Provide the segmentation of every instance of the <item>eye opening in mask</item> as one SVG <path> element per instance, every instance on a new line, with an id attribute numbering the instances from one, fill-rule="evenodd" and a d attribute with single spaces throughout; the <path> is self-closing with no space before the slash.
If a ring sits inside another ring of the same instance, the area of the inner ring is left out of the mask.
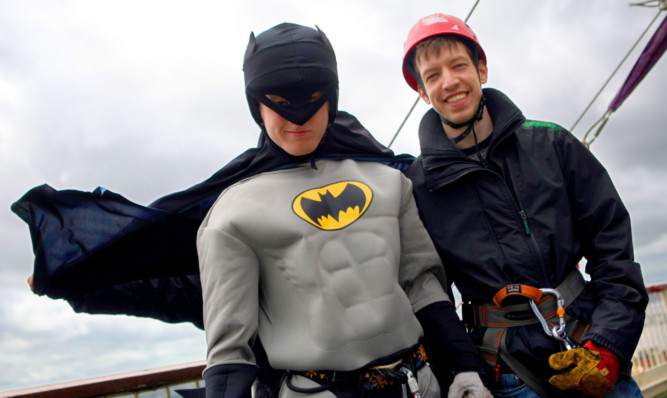
<path id="1" fill-rule="evenodd" d="M 265 97 L 275 104 L 281 106 L 288 106 L 292 103 L 287 99 L 279 95 L 275 94 L 266 94 Z M 317 90 L 311 94 L 310 98 L 304 102 L 308 103 L 313 103 L 319 100 L 324 94 L 323 90 Z"/>

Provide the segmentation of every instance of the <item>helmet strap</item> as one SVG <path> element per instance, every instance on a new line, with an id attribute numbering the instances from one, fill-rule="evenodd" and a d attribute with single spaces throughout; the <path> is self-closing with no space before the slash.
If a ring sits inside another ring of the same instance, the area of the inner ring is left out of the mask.
<path id="1" fill-rule="evenodd" d="M 452 138 L 450 138 L 450 142 L 455 145 L 463 140 L 473 131 L 474 121 L 472 122 L 469 121 L 468 127 L 461 134 L 456 137 Z M 446 123 L 444 118 L 441 117 L 441 120 Z M 467 124 L 463 124 L 459 126 L 461 127 L 466 125 Z"/>
<path id="2" fill-rule="evenodd" d="M 451 143 L 455 145 L 463 140 L 473 131 L 473 127 L 475 122 L 481 120 L 483 117 L 483 111 L 485 103 L 485 98 L 482 94 L 480 101 L 478 109 L 475 115 L 469 120 L 463 123 L 458 124 L 454 123 L 440 115 L 441 121 L 451 127 L 457 129 L 465 126 L 469 126 L 461 134 L 456 137 L 450 139 Z"/>

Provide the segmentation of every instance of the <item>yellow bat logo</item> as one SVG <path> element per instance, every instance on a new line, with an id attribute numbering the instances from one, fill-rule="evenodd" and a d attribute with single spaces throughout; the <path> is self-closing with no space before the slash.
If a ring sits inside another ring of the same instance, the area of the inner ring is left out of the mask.
<path id="1" fill-rule="evenodd" d="M 313 225 L 324 230 L 336 230 L 344 228 L 354 222 L 365 212 L 370 205 L 373 193 L 367 185 L 357 181 L 344 181 L 309 190 L 302 193 L 295 198 L 292 206 L 295 213 L 301 218 Z"/>

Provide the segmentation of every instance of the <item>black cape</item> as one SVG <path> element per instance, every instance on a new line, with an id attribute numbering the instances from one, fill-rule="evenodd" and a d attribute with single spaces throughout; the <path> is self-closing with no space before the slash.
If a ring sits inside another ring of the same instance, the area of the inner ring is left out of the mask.
<path id="1" fill-rule="evenodd" d="M 182 191 L 159 198 L 147 206 L 136 204 L 120 195 L 101 188 L 88 192 L 72 190 L 56 190 L 46 184 L 33 188 L 11 206 L 11 210 L 28 224 L 35 256 L 33 280 L 35 294 L 67 300 L 76 312 L 122 314 L 155 318 L 168 322 L 191 322 L 202 329 L 202 301 L 196 245 L 196 232 L 205 215 L 222 190 L 240 180 L 262 172 L 290 167 L 319 159 L 355 159 L 363 161 L 380 161 L 403 170 L 414 160 L 411 155 L 397 155 L 374 139 L 368 131 L 350 114 L 339 111 L 316 151 L 306 157 L 294 157 L 284 152 L 269 139 L 265 131 L 261 132 L 257 147 L 248 149 L 206 180 Z"/>

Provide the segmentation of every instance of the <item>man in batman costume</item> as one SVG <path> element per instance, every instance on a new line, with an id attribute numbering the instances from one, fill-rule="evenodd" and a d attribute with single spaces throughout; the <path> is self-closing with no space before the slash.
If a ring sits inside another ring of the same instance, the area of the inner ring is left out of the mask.
<path id="1" fill-rule="evenodd" d="M 395 168 L 404 169 L 413 158 L 395 155 L 379 143 L 351 115 L 337 110 L 338 88 L 335 54 L 323 32 L 294 24 L 282 24 L 250 39 L 244 62 L 246 92 L 251 113 L 261 129 L 257 147 L 249 149 L 205 181 L 186 190 L 161 198 L 144 208 L 100 187 L 93 192 L 57 191 L 45 185 L 34 188 L 12 205 L 12 210 L 29 224 L 35 253 L 34 292 L 66 300 L 79 312 L 129 314 L 205 326 L 209 343 L 206 377 L 207 396 L 249 396 L 251 383 L 260 377 L 259 395 L 273 395 L 275 383 L 265 383 L 270 371 L 257 337 L 258 331 L 272 367 L 286 370 L 280 396 L 320 392 L 328 396 L 399 396 L 403 389 L 420 390 L 423 396 L 439 396 L 439 389 L 425 360 L 423 341 L 441 381 L 454 381 L 449 396 L 481 397 L 488 394 L 476 372 L 482 368 L 476 349 L 469 341 L 442 286 L 446 286 L 442 265 L 417 215 L 409 181 Z M 326 111 L 324 134 L 314 150 L 302 153 L 276 141 L 265 124 L 267 114 L 296 126 L 306 125 Z M 307 201 L 317 200 L 327 196 L 331 211 L 305 211 Z M 361 191 L 347 207 L 342 202 L 357 189 Z M 198 230 L 199 267 L 194 240 Z M 199 269 L 203 283 L 204 314 Z"/>

